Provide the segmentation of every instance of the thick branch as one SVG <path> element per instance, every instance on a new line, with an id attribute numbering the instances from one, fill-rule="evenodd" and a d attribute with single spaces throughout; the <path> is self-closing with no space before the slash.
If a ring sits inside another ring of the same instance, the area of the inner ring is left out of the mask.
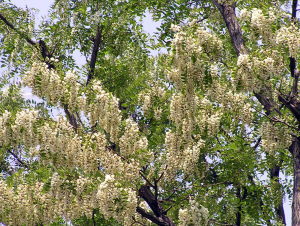
<path id="1" fill-rule="evenodd" d="M 300 104 L 297 100 L 293 99 L 289 101 L 285 99 L 282 95 L 279 95 L 278 98 L 278 100 L 282 102 L 291 112 L 297 120 L 299 123 L 300 121 Z"/>
<path id="2" fill-rule="evenodd" d="M 292 226 L 299 226 L 300 224 L 300 138 L 298 137 L 294 137 L 292 144 L 289 149 L 293 157 L 294 167 L 294 180 L 293 193 L 292 212 Z"/>
<path id="3" fill-rule="evenodd" d="M 224 4 L 220 4 L 217 0 L 213 0 L 214 3 L 222 14 L 224 20 L 227 27 L 233 44 L 236 51 L 238 55 L 247 53 L 247 51 L 245 47 L 241 29 L 237 20 L 235 12 L 235 4 L 229 5 L 225 3 Z"/>
<path id="4" fill-rule="evenodd" d="M 231 5 L 225 3 L 221 4 L 216 0 L 212 0 L 217 7 L 222 15 L 230 35 L 233 44 L 236 51 L 237 55 L 246 54 L 248 52 L 245 46 L 244 41 L 242 36 L 242 32 L 237 19 L 235 12 L 235 3 Z M 267 115 L 270 115 L 274 110 L 278 113 L 281 114 L 279 110 L 275 106 L 274 101 L 266 95 L 264 94 L 267 89 L 267 88 L 257 93 L 255 91 L 254 94 L 255 96 L 262 105 L 263 105 Z M 280 203 L 276 210 L 278 215 L 281 219 L 284 224 L 285 222 L 285 218 L 282 203 Z M 240 205 L 236 217 L 236 224 L 239 225 L 241 224 L 241 211 Z M 294 115 L 296 115 L 300 118 L 300 109 L 298 110 L 295 106 L 287 105 L 293 110 Z M 291 69 L 291 73 L 295 74 L 295 69 L 296 65 L 294 59 L 292 59 L 290 65 Z M 242 191 L 238 190 L 236 195 L 239 197 L 241 192 Z M 288 104 L 286 100 L 286 105 Z"/>
<path id="5" fill-rule="evenodd" d="M 75 116 L 69 111 L 68 106 L 69 105 L 64 105 L 64 110 L 68 119 L 70 124 L 72 125 L 75 130 L 78 128 L 78 124 Z"/>
<path id="6" fill-rule="evenodd" d="M 27 35 L 20 31 L 16 28 L 15 27 L 13 24 L 8 21 L 4 15 L 0 13 L 0 18 L 4 23 L 18 34 L 23 37 L 24 37 L 27 42 L 33 46 L 36 46 L 36 42 L 29 38 Z"/>
<path id="7" fill-rule="evenodd" d="M 225 3 L 224 4 L 220 4 L 217 0 L 213 0 L 214 4 L 216 5 L 224 19 L 226 26 L 228 30 L 233 44 L 236 51 L 237 55 L 243 54 L 247 54 L 247 50 L 242 36 L 242 31 L 238 22 L 235 11 L 235 3 L 230 5 Z M 262 93 L 264 92 L 262 91 L 258 93 L 254 93 L 259 102 L 263 105 L 265 110 L 267 114 L 270 114 L 275 109 L 279 114 L 279 110 L 276 110 L 275 104 L 272 100 Z"/>
<path id="8" fill-rule="evenodd" d="M 296 59 L 294 57 L 290 57 L 290 72 L 292 77 L 294 77 L 294 84 L 292 90 L 291 95 L 294 96 L 298 94 L 298 85 L 299 73 L 296 73 Z M 292 22 L 296 23 L 295 22 L 297 14 L 297 10 L 298 0 L 293 0 L 292 5 Z"/>
<path id="9" fill-rule="evenodd" d="M 175 225 L 168 216 L 165 215 L 165 212 L 161 206 L 159 202 L 155 196 L 150 189 L 150 187 L 146 185 L 141 186 L 141 187 L 138 192 L 139 196 L 145 200 L 151 209 L 153 211 L 155 219 L 162 223 L 158 224 L 158 225 L 173 226 L 175 226 Z M 136 209 L 138 210 L 136 211 L 142 211 L 140 210 Z M 152 219 L 147 218 L 150 220 Z"/>
<path id="10" fill-rule="evenodd" d="M 297 16 L 297 10 L 298 0 L 293 0 L 292 5 L 292 19 L 295 20 Z"/>
<path id="11" fill-rule="evenodd" d="M 152 214 L 147 212 L 143 209 L 141 207 L 137 207 L 136 210 L 142 217 L 146 218 L 154 223 L 158 225 L 167 225 L 162 223 L 164 222 L 162 222 L 156 217 Z"/>
<path id="12" fill-rule="evenodd" d="M 242 208 L 241 201 L 242 203 L 241 191 L 240 187 L 238 187 L 236 193 L 236 197 L 238 198 L 239 202 L 237 209 L 236 216 L 236 226 L 241 226 L 241 220 Z"/>
<path id="13" fill-rule="evenodd" d="M 265 110 L 267 115 L 270 115 L 271 113 L 274 109 L 274 105 L 273 101 L 270 100 L 270 99 L 263 95 L 262 94 L 261 92 L 259 93 L 254 92 L 254 94 L 255 96 L 262 105 L 264 107 L 264 111 Z M 277 112 L 281 113 L 278 111 L 277 111 Z"/>
<path id="14" fill-rule="evenodd" d="M 98 53 L 101 46 L 102 38 L 102 30 L 101 26 L 98 26 L 97 29 L 96 38 L 95 36 L 92 52 L 90 64 L 90 70 L 88 76 L 86 85 L 88 85 L 90 81 L 94 76 L 96 62 Z"/>

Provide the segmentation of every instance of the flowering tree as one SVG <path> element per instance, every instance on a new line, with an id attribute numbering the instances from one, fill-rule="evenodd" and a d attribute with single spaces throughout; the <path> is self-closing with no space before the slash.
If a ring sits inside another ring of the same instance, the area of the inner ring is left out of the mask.
<path id="1" fill-rule="evenodd" d="M 191 1 L 112 1 L 76 1 L 60 0 L 53 3 L 48 20 L 43 21 L 38 29 L 34 27 L 33 11 L 20 9 L 9 3 L 0 3 L 1 63 L 10 73 L 1 81 L 3 88 L 1 92 L 0 117 L 1 178 L 0 183 L 0 222 L 11 225 L 49 224 L 63 221 L 75 224 L 112 225 L 223 225 L 286 224 L 283 206 L 283 195 L 293 196 L 292 213 L 292 225 L 300 225 L 300 156 L 298 79 L 297 60 L 300 48 L 299 22 L 296 16 L 298 1 L 227 1 L 221 0 Z M 153 18 L 161 21 L 160 33 L 156 43 L 150 42 L 137 18 L 142 16 L 146 10 L 152 11 Z M 40 103 L 22 100 L 19 89 L 24 86 L 31 88 L 33 94 L 41 98 Z M 76 64 L 72 54 L 78 50 L 86 60 L 86 64 L 81 67 Z M 153 57 L 149 53 L 149 48 L 166 48 L 168 53 Z M 288 176 L 293 176 L 293 188 Z M 287 176 L 280 180 L 280 172 Z M 8 79 L 16 77 L 17 83 Z"/>

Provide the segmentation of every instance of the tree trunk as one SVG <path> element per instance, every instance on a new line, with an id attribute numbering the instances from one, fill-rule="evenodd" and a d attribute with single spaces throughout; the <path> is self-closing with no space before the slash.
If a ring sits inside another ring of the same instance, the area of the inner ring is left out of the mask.
<path id="1" fill-rule="evenodd" d="M 283 198 L 281 194 L 280 195 L 280 202 L 275 208 L 276 214 L 281 221 L 282 224 L 286 225 L 285 212 L 284 213 L 283 202 Z M 274 181 L 279 185 L 280 185 L 279 179 L 280 167 L 281 166 L 275 165 L 274 167 L 270 169 L 270 179 Z"/>
<path id="2" fill-rule="evenodd" d="M 235 9 L 236 3 L 230 4 L 225 3 L 221 4 L 216 0 L 212 0 L 213 2 L 220 12 L 223 18 L 229 33 L 235 50 L 238 56 L 242 54 L 247 54 L 248 52 L 244 42 L 242 32 L 236 16 Z M 258 93 L 253 92 L 255 96 L 258 100 L 263 106 L 268 116 L 273 110 L 280 114 L 280 111 L 276 107 L 275 102 L 271 99 L 265 94 L 269 91 L 265 88 Z M 277 215 L 280 220 L 285 224 L 285 217 L 282 200 L 275 209 Z M 241 216 L 237 213 L 237 226 L 240 221 Z M 297 0 L 293 0 L 293 10 L 294 10 L 296 4 L 294 2 Z M 300 222 L 299 224 L 296 226 L 300 226 Z M 300 164 L 298 164 L 299 169 Z M 279 177 L 279 170 L 278 175 Z M 299 209 L 298 210 L 300 213 Z"/>
<path id="3" fill-rule="evenodd" d="M 292 226 L 299 226 L 300 224 L 300 137 L 294 137 L 294 139 L 291 146 L 290 147 L 290 151 L 292 155 L 293 159 L 294 169 L 294 180 L 293 193 L 292 212 Z"/>

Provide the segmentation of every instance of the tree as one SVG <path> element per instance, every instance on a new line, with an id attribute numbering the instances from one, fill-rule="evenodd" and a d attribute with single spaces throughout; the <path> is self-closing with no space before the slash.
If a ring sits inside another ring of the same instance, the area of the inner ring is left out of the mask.
<path id="1" fill-rule="evenodd" d="M 35 30 L 31 10 L 20 9 L 9 3 L 0 3 L 1 64 L 9 70 L 9 76 L 22 79 L 22 85 L 14 84 L 2 94 L 0 106 L 0 137 L 2 178 L 0 182 L 0 222 L 13 225 L 26 224 L 57 224 L 70 221 L 74 224 L 113 225 L 155 224 L 160 225 L 227 225 L 286 224 L 282 198 L 287 194 L 293 196 L 292 215 L 292 225 L 300 225 L 300 156 L 298 78 L 297 60 L 300 48 L 299 22 L 297 18 L 298 1 L 228 1 L 220 0 L 190 1 L 111 1 L 77 1 L 59 0 L 52 5 L 49 18 Z M 154 45 L 144 32 L 138 18 L 149 10 L 155 19 L 162 22 L 158 39 Z M 43 99 L 40 103 L 23 101 L 19 93 L 21 85 L 31 87 L 33 94 Z M 86 64 L 82 67 L 77 66 L 72 54 L 78 50 L 86 59 Z M 168 53 L 155 56 L 149 55 L 149 48 L 166 48 Z M 280 179 L 280 172 L 293 177 L 293 188 L 288 180 Z M 12 82 L 4 79 L 1 84 L 6 87 Z"/>

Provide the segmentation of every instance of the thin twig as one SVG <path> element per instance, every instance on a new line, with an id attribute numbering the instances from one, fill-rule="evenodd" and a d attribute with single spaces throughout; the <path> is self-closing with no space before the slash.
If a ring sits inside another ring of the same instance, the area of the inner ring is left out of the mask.
<path id="1" fill-rule="evenodd" d="M 9 153 L 23 166 L 28 169 L 29 169 L 29 166 L 23 161 L 13 152 L 11 150 L 7 150 L 8 152 Z"/>
<path id="2" fill-rule="evenodd" d="M 144 174 L 140 171 L 139 173 L 143 178 L 151 187 L 155 188 L 155 186 L 148 180 Z"/>

